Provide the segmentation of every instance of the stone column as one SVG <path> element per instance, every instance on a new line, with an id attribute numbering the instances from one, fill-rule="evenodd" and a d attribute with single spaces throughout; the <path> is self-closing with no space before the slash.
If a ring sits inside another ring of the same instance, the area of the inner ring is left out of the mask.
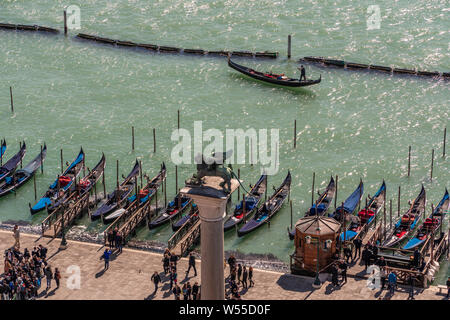
<path id="1" fill-rule="evenodd" d="M 201 221 L 201 233 L 200 237 L 201 247 L 201 300 L 224 300 L 225 289 L 224 282 L 224 239 L 223 220 L 226 214 L 226 210 L 227 198 L 216 198 L 197 195 L 189 195 L 197 205 L 199 209 L 199 214 Z"/>

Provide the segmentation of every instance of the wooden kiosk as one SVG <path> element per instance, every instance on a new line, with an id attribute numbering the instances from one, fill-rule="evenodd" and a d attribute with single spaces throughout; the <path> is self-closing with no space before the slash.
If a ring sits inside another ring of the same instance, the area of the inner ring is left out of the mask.
<path id="1" fill-rule="evenodd" d="M 319 271 L 324 271 L 333 260 L 336 250 L 336 242 L 341 226 L 339 222 L 332 218 L 320 216 L 308 216 L 298 220 L 295 227 L 295 236 L 294 240 L 295 246 L 295 250 L 291 257 L 290 262 L 291 272 L 294 274 L 299 274 L 313 276 L 316 274 L 317 266 L 317 257 L 319 261 Z"/>

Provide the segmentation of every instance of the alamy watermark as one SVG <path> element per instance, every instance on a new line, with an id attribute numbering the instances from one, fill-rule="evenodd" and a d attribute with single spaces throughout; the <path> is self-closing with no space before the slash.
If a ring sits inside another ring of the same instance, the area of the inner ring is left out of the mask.
<path id="1" fill-rule="evenodd" d="M 257 130 L 253 128 L 243 129 L 226 129 L 225 133 L 218 129 L 210 129 L 203 131 L 202 121 L 194 121 L 194 128 L 193 137 L 189 130 L 182 128 L 172 131 L 171 140 L 178 143 L 173 148 L 171 152 L 171 160 L 175 165 L 188 164 L 200 164 L 202 159 L 197 156 L 201 154 L 209 156 L 215 152 L 222 152 L 226 150 L 232 150 L 232 156 L 224 162 L 228 164 L 257 164 L 261 166 L 261 172 L 270 175 L 274 175 L 278 172 L 279 166 L 279 129 L 270 129 L 270 142 L 269 140 L 269 129 L 261 129 Z"/>
<path id="2" fill-rule="evenodd" d="M 77 265 L 71 265 L 66 269 L 66 273 L 70 275 L 69 276 L 66 282 L 66 285 L 68 289 L 75 290 L 79 290 L 81 287 L 81 270 L 79 266 Z"/>
<path id="3" fill-rule="evenodd" d="M 366 22 L 367 22 L 367 30 L 371 30 L 380 29 L 381 23 L 381 15 L 380 6 L 378 5 L 371 5 L 367 7 L 367 12 L 369 15 Z"/>
<path id="4" fill-rule="evenodd" d="M 76 5 L 71 5 L 66 8 L 67 15 L 67 28 L 71 30 L 77 30 L 81 29 L 81 13 L 80 8 Z"/>

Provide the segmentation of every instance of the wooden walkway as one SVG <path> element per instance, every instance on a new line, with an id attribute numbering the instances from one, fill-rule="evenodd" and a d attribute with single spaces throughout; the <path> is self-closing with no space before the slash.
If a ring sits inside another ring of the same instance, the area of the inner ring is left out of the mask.
<path id="1" fill-rule="evenodd" d="M 200 217 L 196 216 L 188 220 L 176 231 L 168 241 L 168 248 L 175 253 L 180 256 L 186 255 L 189 249 L 198 241 L 200 236 L 201 222 Z"/>
<path id="2" fill-rule="evenodd" d="M 41 236 L 46 237 L 54 238 L 60 235 L 62 231 L 62 228 L 66 229 L 72 224 L 75 219 L 83 214 L 89 207 L 89 192 L 84 194 L 80 199 L 78 192 L 73 192 L 64 202 L 61 206 L 56 210 L 46 218 L 45 218 L 41 224 Z"/>

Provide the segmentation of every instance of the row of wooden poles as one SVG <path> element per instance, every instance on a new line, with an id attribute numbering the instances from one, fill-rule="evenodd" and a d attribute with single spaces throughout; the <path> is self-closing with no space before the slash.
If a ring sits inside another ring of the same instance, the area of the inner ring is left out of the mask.
<path id="1" fill-rule="evenodd" d="M 443 136 L 443 153 L 442 157 L 445 158 L 446 152 L 446 133 L 447 131 L 445 126 Z M 408 151 L 408 177 L 410 177 L 411 167 L 411 146 L 409 146 Z M 297 123 L 295 119 L 294 122 L 294 131 L 293 148 L 296 149 L 297 133 Z M 432 149 L 431 166 L 430 175 L 430 179 L 432 182 L 433 177 L 434 157 L 434 149 Z"/>

